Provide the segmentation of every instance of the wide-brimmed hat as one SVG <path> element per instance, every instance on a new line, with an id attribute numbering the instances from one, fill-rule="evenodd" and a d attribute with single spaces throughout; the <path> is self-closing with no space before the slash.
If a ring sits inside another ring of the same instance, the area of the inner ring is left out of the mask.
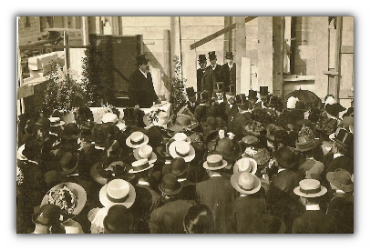
<path id="1" fill-rule="evenodd" d="M 187 170 L 189 165 L 185 162 L 184 158 L 180 157 L 176 157 L 178 158 L 174 158 L 170 165 L 169 172 L 170 173 L 176 176 L 177 178 L 182 176 L 187 173 Z"/>
<path id="2" fill-rule="evenodd" d="M 236 140 L 228 138 L 229 137 L 225 137 L 223 138 L 210 141 L 207 145 L 207 149 L 210 151 L 216 151 L 222 155 L 225 160 L 238 160 L 241 156 L 242 150 L 241 146 Z"/>
<path id="3" fill-rule="evenodd" d="M 174 123 L 172 122 L 169 123 L 167 127 L 170 130 L 176 132 L 191 130 L 196 129 L 194 128 L 198 127 L 199 123 L 197 120 L 189 115 L 183 114 L 178 114 Z"/>
<path id="4" fill-rule="evenodd" d="M 206 62 L 207 59 L 205 55 L 204 54 L 200 54 L 198 57 L 198 61 L 202 63 Z"/>
<path id="5" fill-rule="evenodd" d="M 64 206 L 63 202 L 68 196 L 70 200 L 66 201 L 69 206 L 72 202 L 75 206 L 71 213 L 67 212 L 63 207 L 61 212 L 63 216 L 62 221 L 64 222 L 76 216 L 81 212 L 85 205 L 87 200 L 87 194 L 84 188 L 80 185 L 75 183 L 69 182 L 64 182 L 56 185 L 49 190 L 43 198 L 40 207 L 46 204 L 50 204 L 55 203 L 54 205 L 58 205 L 59 207 Z M 73 196 L 69 195 L 61 195 L 57 194 L 58 191 L 63 191 L 64 194 L 68 191 L 66 190 L 70 190 L 73 194 Z M 50 199 L 50 196 L 52 196 L 53 200 Z"/>
<path id="6" fill-rule="evenodd" d="M 309 136 L 299 136 L 297 141 L 296 143 L 296 147 L 295 149 L 301 152 L 309 151 L 310 150 L 315 148 L 319 146 L 319 140 L 314 138 L 312 138 Z"/>
<path id="7" fill-rule="evenodd" d="M 161 192 L 167 195 L 172 196 L 170 195 L 175 195 L 181 192 L 182 188 L 183 188 L 181 183 L 177 180 L 176 176 L 172 174 L 167 174 L 163 176 L 161 182 L 158 187 Z"/>
<path id="8" fill-rule="evenodd" d="M 190 97 L 195 97 L 196 96 L 196 92 L 195 92 L 193 87 L 188 87 L 186 88 L 186 92 L 189 98 Z"/>
<path id="9" fill-rule="evenodd" d="M 144 158 L 139 160 L 138 160 L 132 163 L 131 166 L 133 168 L 129 170 L 128 173 L 133 173 L 133 174 L 145 171 L 153 167 L 154 165 L 154 164 L 149 162 L 148 159 Z"/>
<path id="10" fill-rule="evenodd" d="M 226 53 L 226 59 L 233 59 L 233 52 L 229 51 L 227 52 Z"/>
<path id="11" fill-rule="evenodd" d="M 257 93 L 257 91 L 251 90 L 249 90 L 249 94 L 247 98 L 249 99 L 247 100 L 258 100 Z"/>
<path id="12" fill-rule="evenodd" d="M 226 167 L 228 163 L 223 159 L 222 155 L 214 153 L 212 153 L 208 155 L 205 162 L 204 161 L 203 166 L 205 169 L 212 170 L 218 170 Z"/>
<path id="13" fill-rule="evenodd" d="M 267 164 L 270 161 L 271 157 L 270 152 L 264 147 L 247 147 L 242 155 L 242 157 L 248 157 L 252 158 L 256 161 L 258 166 L 263 166 Z"/>
<path id="14" fill-rule="evenodd" d="M 145 159 L 143 158 L 148 159 L 149 163 L 153 163 L 157 161 L 157 155 L 153 152 L 153 148 L 149 145 L 145 144 L 140 147 L 133 150 L 133 153 L 136 160 Z"/>
<path id="15" fill-rule="evenodd" d="M 293 151 L 289 148 L 285 146 L 284 146 L 274 152 L 274 156 L 277 161 L 283 168 L 290 169 L 296 166 L 296 157 Z"/>
<path id="16" fill-rule="evenodd" d="M 260 92 L 259 90 L 260 96 L 265 96 L 269 94 L 268 87 L 269 86 L 260 86 Z"/>
<path id="17" fill-rule="evenodd" d="M 109 207 L 118 204 L 126 206 L 128 208 L 130 208 L 133 204 L 136 198 L 136 194 L 135 189 L 132 184 L 122 179 L 114 179 L 105 185 L 100 189 L 99 196 L 100 203 L 105 207 Z"/>
<path id="18" fill-rule="evenodd" d="M 75 139 L 79 138 L 80 134 L 80 130 L 77 125 L 78 124 L 72 123 L 68 123 L 64 128 L 63 132 L 61 134 L 61 138 L 66 139 Z"/>
<path id="19" fill-rule="evenodd" d="M 149 139 L 147 135 L 142 132 L 138 131 L 134 131 L 126 140 L 126 145 L 129 147 L 133 148 L 137 148 L 143 145 L 148 143 L 149 141 Z"/>
<path id="20" fill-rule="evenodd" d="M 132 233 L 134 222 L 134 218 L 125 205 L 114 205 L 109 208 L 109 209 L 103 221 L 104 228 L 108 233 L 113 234 L 121 234 Z"/>
<path id="21" fill-rule="evenodd" d="M 54 224 L 62 223 L 62 220 L 60 220 L 61 210 L 59 206 L 50 204 L 46 204 L 41 206 L 39 212 L 33 215 L 32 220 L 35 224 L 41 224 L 47 226 L 56 225 Z"/>
<path id="22" fill-rule="evenodd" d="M 343 169 L 336 169 L 335 172 L 328 172 L 326 175 L 327 180 L 333 185 L 340 190 L 344 191 L 345 192 L 349 192 L 353 191 L 354 187 L 354 184 L 352 180 L 352 175 L 347 171 Z"/>
<path id="23" fill-rule="evenodd" d="M 139 65 L 145 64 L 149 62 L 149 61 L 145 56 L 144 54 L 140 54 L 142 55 L 138 55 L 136 58 L 136 64 Z"/>
<path id="24" fill-rule="evenodd" d="M 182 141 L 174 141 L 168 146 L 169 153 L 173 158 L 180 157 L 184 158 L 185 162 L 189 162 L 193 160 L 195 157 L 195 151 L 193 147 L 188 142 Z"/>
<path id="25" fill-rule="evenodd" d="M 172 139 L 176 141 L 184 141 L 190 143 L 191 143 L 191 139 L 184 133 L 182 132 L 178 132 L 180 133 L 176 133 L 171 139 L 172 141 Z"/>
<path id="26" fill-rule="evenodd" d="M 243 127 L 243 131 L 242 131 L 244 135 L 249 135 L 258 136 L 256 137 L 260 136 L 260 132 L 265 131 L 266 129 L 266 127 L 260 122 L 253 120 L 249 120 L 251 121 L 246 121 L 246 122 Z"/>
<path id="27" fill-rule="evenodd" d="M 230 181 L 235 190 L 242 194 L 253 194 L 259 191 L 261 187 L 261 183 L 260 179 L 256 176 L 250 173 L 246 172 L 235 172 L 231 177 Z"/>
<path id="28" fill-rule="evenodd" d="M 218 93 L 219 92 L 223 92 L 224 90 L 224 83 L 222 82 L 216 82 L 214 85 L 214 92 Z"/>
<path id="29" fill-rule="evenodd" d="M 326 112 L 331 115 L 335 117 L 338 116 L 339 113 L 345 110 L 346 110 L 342 105 L 338 103 L 333 103 L 335 104 L 327 104 L 325 107 Z"/>
<path id="30" fill-rule="evenodd" d="M 253 174 L 255 174 L 256 173 L 258 164 L 257 163 L 253 158 L 246 157 L 242 157 L 242 158 L 235 162 L 234 166 L 233 167 L 233 173 L 240 172 L 247 172 Z"/>
<path id="31" fill-rule="evenodd" d="M 72 173 L 77 169 L 79 161 L 79 155 L 78 153 L 66 151 L 62 149 L 57 149 L 55 153 L 58 167 L 58 171 L 63 174 L 68 175 Z"/>
<path id="32" fill-rule="evenodd" d="M 217 59 L 216 52 L 214 51 L 212 51 L 208 53 L 209 57 L 209 60 L 213 60 Z"/>
<path id="33" fill-rule="evenodd" d="M 339 144 L 347 148 L 353 146 L 354 138 L 353 134 L 348 131 L 344 129 L 340 129 L 336 135 L 334 136 L 333 140 Z"/>
<path id="34" fill-rule="evenodd" d="M 304 179 L 299 182 L 299 186 L 295 187 L 293 191 L 296 195 L 307 198 L 311 198 L 320 197 L 326 194 L 327 190 L 327 188 L 321 185 L 319 181 L 314 179 Z"/>
<path id="35" fill-rule="evenodd" d="M 61 121 L 60 117 L 50 117 L 48 118 L 50 122 L 50 127 L 60 127 L 66 124 L 65 123 L 64 121 Z"/>

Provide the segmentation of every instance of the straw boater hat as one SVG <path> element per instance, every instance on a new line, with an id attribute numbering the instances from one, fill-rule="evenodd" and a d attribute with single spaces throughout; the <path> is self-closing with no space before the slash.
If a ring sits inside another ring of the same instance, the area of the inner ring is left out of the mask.
<path id="1" fill-rule="evenodd" d="M 105 207 L 109 207 L 115 205 L 123 205 L 129 208 L 133 205 L 134 202 L 136 197 L 136 193 L 134 188 L 133 185 L 126 181 L 122 179 L 114 179 L 100 189 L 99 196 L 100 203 Z"/>
<path id="2" fill-rule="evenodd" d="M 343 169 L 336 169 L 335 172 L 328 172 L 326 176 L 327 180 L 334 186 L 340 190 L 344 191 L 345 192 L 349 192 L 353 191 L 354 187 L 354 184 L 352 180 L 352 175 L 347 171 Z"/>
<path id="3" fill-rule="evenodd" d="M 191 143 L 191 139 L 184 133 L 180 132 L 181 133 L 176 133 L 171 139 L 175 140 L 176 141 L 184 141 L 190 144 Z"/>
<path id="4" fill-rule="evenodd" d="M 148 159 L 149 163 L 153 163 L 156 162 L 157 158 L 157 155 L 153 152 L 153 148 L 149 145 L 145 144 L 140 147 L 135 149 L 134 149 L 133 153 L 136 160 L 145 159 L 143 158 Z"/>
<path id="5" fill-rule="evenodd" d="M 177 180 L 176 176 L 172 174 L 167 174 L 163 176 L 163 177 L 160 184 L 159 183 L 158 189 L 163 193 L 167 195 L 175 195 L 181 192 L 182 188 L 183 188 L 181 183 Z"/>
<path id="6" fill-rule="evenodd" d="M 71 190 L 71 191 L 75 196 L 77 200 L 76 202 L 76 206 L 71 214 L 64 216 L 63 217 L 62 221 L 64 222 L 76 216 L 81 212 L 85 205 L 87 200 L 87 194 L 84 188 L 80 185 L 75 183 L 69 182 L 64 182 L 56 185 L 49 190 L 44 197 L 42 201 L 40 206 L 44 205 L 49 204 L 49 193 L 52 191 L 57 191 L 55 190 L 63 189 L 63 187 L 65 187 Z"/>
<path id="7" fill-rule="evenodd" d="M 256 193 L 260 190 L 261 186 L 261 182 L 259 178 L 256 176 L 250 173 L 246 172 L 235 172 L 231 177 L 230 181 L 235 190 L 242 194 L 252 194 Z"/>
<path id="8" fill-rule="evenodd" d="M 144 158 L 136 161 L 131 164 L 132 168 L 128 172 L 131 174 L 142 172 L 147 170 L 153 167 L 154 165 L 154 164 L 149 162 L 148 159 Z"/>
<path id="9" fill-rule="evenodd" d="M 223 159 L 222 155 L 218 154 L 211 154 L 209 155 L 208 155 L 206 160 L 203 164 L 203 166 L 205 169 L 212 170 L 218 170 L 226 167 L 227 165 L 227 161 L 223 160 Z"/>
<path id="10" fill-rule="evenodd" d="M 60 117 L 50 117 L 48 118 L 50 122 L 50 127 L 59 127 L 64 125 L 66 123 L 63 121 L 61 121 Z"/>
<path id="11" fill-rule="evenodd" d="M 321 185 L 319 181 L 314 179 L 304 179 L 299 182 L 299 186 L 295 188 L 294 189 L 293 191 L 296 195 L 307 198 L 311 198 L 320 197 L 326 194 L 327 190 L 327 188 Z"/>
<path id="12" fill-rule="evenodd" d="M 189 162 L 193 160 L 195 156 L 195 151 L 193 147 L 188 142 L 182 141 L 173 141 L 169 146 L 169 153 L 173 158 L 180 157 L 184 158 L 185 162 Z"/>
<path id="13" fill-rule="evenodd" d="M 139 131 L 135 131 L 137 132 L 133 132 L 126 140 L 127 147 L 128 146 L 132 148 L 137 148 L 143 145 L 148 143 L 149 141 L 149 140 L 148 136 L 143 133 Z"/>
<path id="14" fill-rule="evenodd" d="M 235 163 L 233 167 L 233 171 L 234 173 L 239 172 L 247 172 L 253 174 L 255 174 L 257 170 L 257 162 L 253 159 L 248 157 L 244 157 L 235 162 Z"/>

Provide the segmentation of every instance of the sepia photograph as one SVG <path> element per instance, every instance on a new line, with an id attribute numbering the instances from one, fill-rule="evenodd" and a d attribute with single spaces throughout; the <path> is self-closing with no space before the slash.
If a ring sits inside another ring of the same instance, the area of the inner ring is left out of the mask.
<path id="1" fill-rule="evenodd" d="M 16 181 L 14 185 L 16 193 L 16 234 L 355 234 L 354 180 L 354 16 L 231 16 L 225 15 L 203 16 L 22 16 L 16 16 Z"/>

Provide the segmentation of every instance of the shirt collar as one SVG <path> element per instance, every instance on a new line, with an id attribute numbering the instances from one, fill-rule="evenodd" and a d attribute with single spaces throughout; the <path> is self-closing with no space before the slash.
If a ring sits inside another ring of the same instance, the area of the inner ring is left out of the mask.
<path id="1" fill-rule="evenodd" d="M 186 181 L 186 178 L 181 178 L 177 179 L 179 181 L 177 182 L 182 182 Z"/>
<path id="2" fill-rule="evenodd" d="M 147 72 L 144 72 L 140 69 L 139 69 L 142 74 L 147 78 Z"/>
<path id="3" fill-rule="evenodd" d="M 339 153 L 334 153 L 333 155 L 333 159 L 337 158 L 341 156 L 345 156 L 343 154 Z"/>
<path id="4" fill-rule="evenodd" d="M 311 211 L 319 211 L 320 210 L 320 206 L 317 204 L 313 204 L 309 205 L 306 205 L 306 210 Z"/>
<path id="5" fill-rule="evenodd" d="M 138 183 L 138 185 L 145 186 L 150 186 L 150 185 L 147 181 L 141 180 L 139 180 Z"/>
<path id="6" fill-rule="evenodd" d="M 337 189 L 334 191 L 337 193 L 344 194 L 345 192 L 341 190 Z"/>
<path id="7" fill-rule="evenodd" d="M 278 173 L 282 172 L 283 171 L 287 169 L 282 168 L 280 169 L 278 169 Z"/>

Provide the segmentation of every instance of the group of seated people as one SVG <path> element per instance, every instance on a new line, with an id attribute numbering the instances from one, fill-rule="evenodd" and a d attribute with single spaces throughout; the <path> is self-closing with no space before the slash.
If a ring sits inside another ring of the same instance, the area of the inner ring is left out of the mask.
<path id="1" fill-rule="evenodd" d="M 197 94 L 193 88 L 186 88 L 188 102 L 175 116 L 162 115 L 158 112 L 145 113 L 137 107 L 124 109 L 123 113 L 114 108 L 106 110 L 100 121 L 95 121 L 92 111 L 87 107 L 81 107 L 74 113 L 75 121 L 65 122 L 61 111 L 45 114 L 39 113 L 28 119 L 19 131 L 17 158 L 17 232 L 39 234 L 95 234 L 152 233 L 187 234 L 292 233 L 353 233 L 354 227 L 353 193 L 354 189 L 353 139 L 354 107 L 345 108 L 328 94 L 323 103 L 306 103 L 291 95 L 284 103 L 280 97 L 270 94 L 267 87 L 261 85 L 259 93 L 251 89 L 248 96 L 235 93 L 235 86 L 230 85 L 226 94 L 220 86 L 215 85 L 214 95 L 209 96 L 206 90 Z"/>

